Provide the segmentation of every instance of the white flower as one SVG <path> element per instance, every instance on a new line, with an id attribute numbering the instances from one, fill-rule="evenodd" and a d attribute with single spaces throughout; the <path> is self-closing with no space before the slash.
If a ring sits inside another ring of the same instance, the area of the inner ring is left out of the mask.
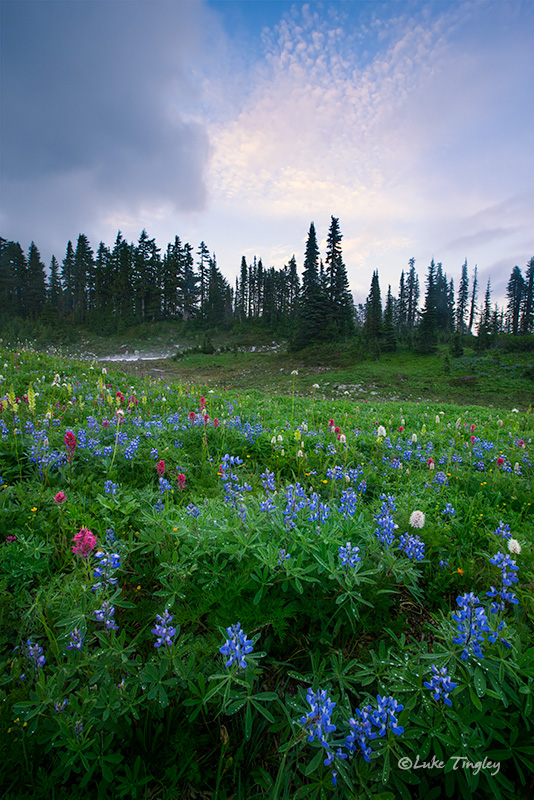
<path id="1" fill-rule="evenodd" d="M 441 415 L 437 414 L 435 419 L 436 423 L 436 424 L 440 424 L 441 421 L 440 416 Z"/>
<path id="2" fill-rule="evenodd" d="M 273 436 L 271 440 L 271 444 L 274 445 L 276 445 L 276 436 Z"/>
<path id="3" fill-rule="evenodd" d="M 424 526 L 425 522 L 425 517 L 424 513 L 418 510 L 414 510 L 411 515 L 409 522 L 410 526 L 414 528 L 420 529 Z"/>
<path id="4" fill-rule="evenodd" d="M 519 413 L 519 410 L 517 408 L 513 408 L 511 413 Z"/>
<path id="5" fill-rule="evenodd" d="M 499 419 L 497 422 L 497 426 L 499 427 L 503 427 L 504 423 L 502 419 Z"/>
<path id="6" fill-rule="evenodd" d="M 345 444 L 346 442 L 346 435 L 342 433 L 343 434 L 340 434 L 338 438 L 341 444 Z"/>
<path id="7" fill-rule="evenodd" d="M 314 389 L 318 389 L 320 388 L 319 384 L 315 383 L 316 384 L 313 384 L 312 388 Z"/>
<path id="8" fill-rule="evenodd" d="M 521 551 L 521 546 L 518 541 L 519 540 L 513 539 L 509 539 L 508 542 L 508 546 L 509 552 L 515 554 L 519 554 Z"/>
<path id="9" fill-rule="evenodd" d="M 521 474 L 521 470 L 520 466 L 518 462 L 517 461 L 514 465 L 514 473 L 519 474 Z"/>
<path id="10" fill-rule="evenodd" d="M 385 426 L 380 425 L 377 429 L 377 436 L 380 437 L 385 437 L 386 435 L 386 429 L 383 427 Z"/>
<path id="11" fill-rule="evenodd" d="M 304 454 L 302 450 L 300 448 L 299 451 L 297 453 L 297 458 L 303 458 L 304 456 Z"/>
<path id="12" fill-rule="evenodd" d="M 291 373 L 291 375 L 298 375 L 298 370 L 292 370 Z"/>
<path id="13" fill-rule="evenodd" d="M 416 443 L 417 441 L 417 434 L 414 433 L 411 438 L 413 443 Z"/>
<path id="14" fill-rule="evenodd" d="M 279 434 L 277 437 L 277 439 L 278 443 L 282 443 L 283 442 L 283 438 L 282 435 Z"/>
<path id="15" fill-rule="evenodd" d="M 106 367 L 102 367 L 102 374 L 107 374 L 107 369 Z"/>

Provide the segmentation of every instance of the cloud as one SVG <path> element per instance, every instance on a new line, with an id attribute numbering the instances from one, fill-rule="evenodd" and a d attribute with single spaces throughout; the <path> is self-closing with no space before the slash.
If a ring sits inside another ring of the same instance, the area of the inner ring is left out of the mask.
<path id="1" fill-rule="evenodd" d="M 217 25 L 201 3 L 68 3 L 51 1 L 47 2 L 6 3 L 3 10 L 2 83 L 4 109 L 2 137 L 3 217 L 9 236 L 26 213 L 37 222 L 41 209 L 48 218 L 53 205 L 57 220 L 61 215 L 76 216 L 84 231 L 117 214 L 140 217 L 147 208 L 167 208 L 174 213 L 205 209 L 207 198 L 205 172 L 210 153 L 207 129 L 197 112 L 203 86 L 192 65 L 209 64 L 214 55 L 205 48 Z M 33 237 L 40 233 L 38 221 Z"/>

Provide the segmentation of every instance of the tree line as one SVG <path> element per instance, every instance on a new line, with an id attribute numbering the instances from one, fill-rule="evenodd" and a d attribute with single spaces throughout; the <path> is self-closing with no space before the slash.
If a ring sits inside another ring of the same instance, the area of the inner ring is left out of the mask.
<path id="1" fill-rule="evenodd" d="M 507 287 L 507 307 L 492 306 L 490 280 L 480 301 L 476 266 L 470 281 L 466 260 L 463 265 L 457 291 L 440 264 L 433 261 L 427 266 L 423 298 L 413 257 L 401 274 L 396 295 L 389 286 L 383 303 L 377 269 L 373 273 L 366 303 L 354 305 L 342 252 L 342 236 L 338 218 L 332 216 L 327 236 L 325 258 L 321 257 L 314 222 L 309 227 L 301 276 L 294 255 L 283 268 L 265 267 L 260 257 L 248 263 L 244 255 L 233 287 L 218 269 L 216 258 L 202 241 L 197 249 L 176 236 L 163 253 L 144 229 L 136 244 L 128 243 L 119 231 L 112 249 L 101 242 L 95 253 L 84 233 L 79 235 L 75 246 L 69 241 L 61 264 L 54 255 L 47 270 L 33 241 L 25 254 L 19 243 L 0 238 L 0 325 L 4 326 L 14 319 L 95 330 L 105 334 L 120 332 L 135 324 L 165 320 L 189 322 L 200 328 L 229 328 L 233 326 L 259 324 L 276 335 L 286 336 L 296 351 L 311 343 L 341 341 L 363 334 L 369 347 L 377 352 L 394 350 L 401 341 L 424 353 L 433 353 L 440 338 L 477 334 L 478 346 L 485 347 L 498 334 L 526 335 L 534 333 L 534 258 L 527 263 L 524 275 L 518 265 L 513 268 Z"/>

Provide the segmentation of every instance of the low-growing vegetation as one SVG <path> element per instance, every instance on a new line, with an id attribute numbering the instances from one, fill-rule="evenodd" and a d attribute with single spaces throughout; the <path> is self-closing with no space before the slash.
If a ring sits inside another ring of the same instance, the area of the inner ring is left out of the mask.
<path id="1" fill-rule="evenodd" d="M 278 368 L 277 391 L 241 390 L 185 381 L 188 357 L 174 366 L 174 379 L 114 371 L 99 364 L 62 359 L 19 349 L 0 353 L 0 782 L 5 800 L 32 798 L 243 798 L 333 798 L 525 798 L 532 796 L 534 767 L 532 707 L 534 686 L 533 417 L 521 384 L 517 408 L 500 400 L 496 373 L 493 408 L 455 400 L 392 401 L 380 394 L 361 397 L 337 382 L 336 396 L 326 396 L 324 377 L 303 368 Z"/>

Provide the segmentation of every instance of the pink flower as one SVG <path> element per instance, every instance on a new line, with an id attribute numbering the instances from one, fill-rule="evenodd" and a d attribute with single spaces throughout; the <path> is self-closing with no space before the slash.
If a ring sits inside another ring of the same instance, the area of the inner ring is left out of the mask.
<path id="1" fill-rule="evenodd" d="M 13 535 L 8 535 L 10 536 L 7 536 L 5 541 L 8 542 L 13 542 L 17 540 L 17 537 Z"/>
<path id="2" fill-rule="evenodd" d="M 470 437 L 470 441 L 472 444 L 476 441 L 476 437 L 475 436 L 472 436 Z"/>
<path id="3" fill-rule="evenodd" d="M 471 424 L 470 427 L 470 432 L 472 433 L 474 432 L 476 428 L 475 424 Z"/>
<path id="4" fill-rule="evenodd" d="M 73 553 L 80 556 L 85 559 L 87 559 L 92 551 L 96 546 L 97 542 L 97 538 L 88 528 L 81 528 L 79 532 L 74 536 L 72 540 L 75 544 L 71 548 Z"/>
<path id="5" fill-rule="evenodd" d="M 54 502 L 58 505 L 59 505 L 63 504 L 66 500 L 67 498 L 65 494 L 61 491 L 60 491 L 55 495 L 54 499 Z"/>
<path id="6" fill-rule="evenodd" d="M 69 462 L 72 460 L 76 446 L 76 439 L 72 431 L 67 431 L 64 438 L 64 442 L 67 449 L 67 457 Z"/>
<path id="7" fill-rule="evenodd" d="M 427 461 L 428 468 L 431 470 L 434 470 L 434 465 L 435 463 L 433 458 L 429 458 Z"/>
<path id="8" fill-rule="evenodd" d="M 122 403 L 124 400 L 125 399 L 119 389 L 116 394 L 116 399 L 120 400 L 119 401 L 119 403 Z"/>
<path id="9" fill-rule="evenodd" d="M 206 403 L 206 401 L 204 397 L 202 396 L 200 399 L 199 406 L 200 410 L 201 410 L 205 409 Z"/>
<path id="10" fill-rule="evenodd" d="M 213 427 L 217 427 L 219 425 L 219 421 L 218 418 L 214 418 L 213 423 Z"/>
<path id="11" fill-rule="evenodd" d="M 110 427 L 110 422 L 106 419 L 105 418 L 102 422 L 102 427 L 106 428 Z"/>
<path id="12" fill-rule="evenodd" d="M 403 425 L 399 426 L 398 430 L 400 431 L 398 432 L 402 432 L 404 431 L 404 427 L 402 426 Z"/>
<path id="13" fill-rule="evenodd" d="M 177 477 L 178 487 L 182 491 L 185 487 L 186 478 L 184 474 L 180 473 Z"/>
<path id="14" fill-rule="evenodd" d="M 156 466 L 158 475 L 163 476 L 165 472 L 165 462 L 161 459 L 157 464 Z"/>
<path id="15" fill-rule="evenodd" d="M 192 423 L 195 419 L 196 415 L 194 411 L 190 411 L 188 417 L 189 415 L 189 419 Z"/>
<path id="16" fill-rule="evenodd" d="M 504 462 L 504 458 L 503 457 L 499 457 L 496 462 L 497 464 L 497 466 L 503 466 Z"/>

